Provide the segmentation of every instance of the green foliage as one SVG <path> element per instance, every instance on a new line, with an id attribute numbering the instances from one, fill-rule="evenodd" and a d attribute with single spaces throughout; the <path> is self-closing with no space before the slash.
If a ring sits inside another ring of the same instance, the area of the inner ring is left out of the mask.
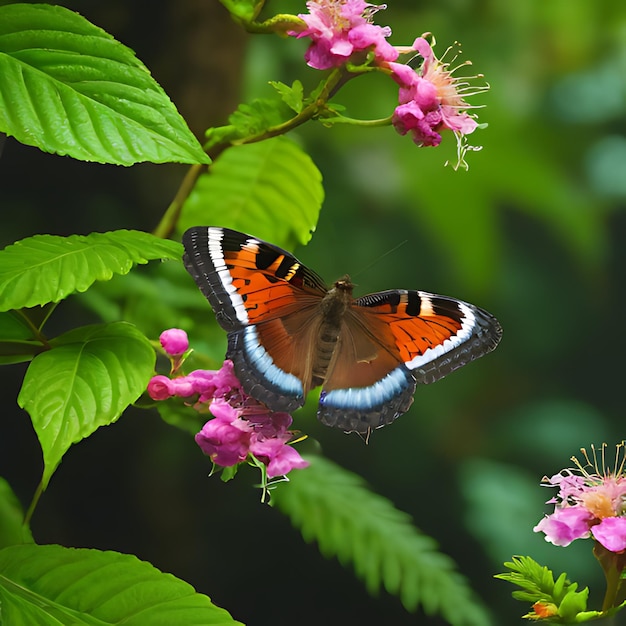
<path id="1" fill-rule="evenodd" d="M 231 15 L 244 21 L 250 21 L 255 18 L 258 13 L 259 8 L 263 5 L 263 0 L 220 0 L 221 3 L 227 8 Z"/>
<path id="2" fill-rule="evenodd" d="M 165 93 L 132 51 L 77 14 L 62 7 L 39 4 L 13 4 L 0 7 L 0 130 L 26 144 L 38 147 L 42 150 L 89 161 L 127 165 L 143 161 L 161 162 L 208 163 L 208 158 Z"/>
<path id="3" fill-rule="evenodd" d="M 294 112 L 299 113 L 302 111 L 304 103 L 304 96 L 303 85 L 299 80 L 295 80 L 290 86 L 278 81 L 270 81 L 270 85 L 279 93 L 282 99 Z"/>
<path id="4" fill-rule="evenodd" d="M 75 235 L 64 237 L 48 235 L 37 235 L 17 242 L 0 251 L 0 311 L 29 307 L 59 301 L 76 291 L 83 292 L 97 280 L 109 280 L 113 274 L 127 274 L 135 264 L 163 258 L 179 259 L 183 253 L 180 244 L 160 239 L 143 232 L 121 230 L 107 233 L 93 233 L 87 236 Z"/>
<path id="5" fill-rule="evenodd" d="M 0 477 L 0 549 L 7 546 L 33 542 L 32 535 L 28 526 L 23 523 L 24 517 L 23 511 L 20 503 L 7 481 Z"/>
<path id="6" fill-rule="evenodd" d="M 228 117 L 229 125 L 208 129 L 206 133 L 207 139 L 207 149 L 217 144 L 227 144 L 231 142 L 236 143 L 238 139 L 253 137 L 284 123 L 292 117 L 290 109 L 283 101 L 285 99 L 255 99 L 249 103 L 243 103 Z"/>
<path id="7" fill-rule="evenodd" d="M 184 206 L 179 226 L 183 230 L 191 226 L 217 224 L 247 232 L 287 248 L 308 242 L 316 225 L 323 198 L 320 174 L 310 157 L 296 144 L 283 137 L 262 142 L 232 147 L 225 151 L 213 165 L 209 174 L 202 175 Z"/>
<path id="8" fill-rule="evenodd" d="M 90 625 L 169 626 L 176 624 L 189 624 L 225 626 L 239 624 L 225 610 L 213 605 L 208 597 L 197 593 L 189 584 L 159 570 L 135 557 L 110 551 L 104 552 L 88 549 L 72 549 L 54 545 L 25 545 L 6 548 L 0 551 L 0 604 L 2 608 L 2 624 L 14 626 Z"/>
<path id="9" fill-rule="evenodd" d="M 539 565 L 531 557 L 514 557 L 511 562 L 504 563 L 511 572 L 496 575 L 497 578 L 507 581 L 519 586 L 522 590 L 513 592 L 513 598 L 534 604 L 538 602 L 547 605 L 554 605 L 557 614 L 549 617 L 549 621 L 566 624 L 571 623 L 577 623 L 594 619 L 601 615 L 598 611 L 586 611 L 589 588 L 577 592 L 578 584 L 567 581 L 567 574 L 563 573 L 555 580 L 552 572 L 546 567 Z M 536 618 L 536 613 L 530 613 L 524 617 Z"/>
<path id="10" fill-rule="evenodd" d="M 125 409 L 143 393 L 154 370 L 155 352 L 145 336 L 128 323 L 118 322 L 112 324 L 88 326 L 75 329 L 51 341 L 51 349 L 35 357 L 28 368 L 18 399 L 18 404 L 29 413 L 42 448 L 45 468 L 42 481 L 44 490 L 62 458 L 71 445 L 89 436 L 99 427 L 116 421 Z"/>
<path id="11" fill-rule="evenodd" d="M 382 586 L 390 593 L 398 596 L 407 610 L 415 611 L 420 605 L 427 614 L 439 613 L 453 626 L 476 626 L 490 623 L 488 616 L 473 594 L 466 581 L 455 569 L 451 559 L 438 551 L 434 540 L 421 534 L 412 524 L 408 515 L 394 508 L 388 500 L 370 491 L 361 478 L 320 457 L 309 457 L 310 468 L 290 473 L 290 482 L 277 485 L 272 492 L 272 503 L 289 517 L 307 542 L 316 541 L 322 554 L 328 558 L 334 556 L 344 565 L 352 563 L 358 577 L 364 581 L 369 592 L 375 595 Z"/>
<path id="12" fill-rule="evenodd" d="M 32 317 L 37 315 L 43 308 L 23 309 L 19 311 L 15 310 L 0 312 L 0 364 L 18 363 L 30 360 L 32 356 L 42 350 L 41 338 L 37 336 L 39 327 L 33 323 Z M 48 306 L 51 310 L 54 305 Z"/>
<path id="13" fill-rule="evenodd" d="M 167 423 L 186 432 L 193 437 L 199 432 L 204 424 L 207 420 L 207 415 L 204 416 L 191 409 L 187 404 L 174 399 L 167 401 L 162 401 L 155 403 L 155 407 L 158 411 L 162 419 Z"/>

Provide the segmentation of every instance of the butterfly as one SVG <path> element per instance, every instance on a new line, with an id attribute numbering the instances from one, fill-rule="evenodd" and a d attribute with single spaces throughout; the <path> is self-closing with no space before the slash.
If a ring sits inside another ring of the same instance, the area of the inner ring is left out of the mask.
<path id="1" fill-rule="evenodd" d="M 417 384 L 431 383 L 493 350 L 500 341 L 502 330 L 497 320 L 485 310 L 456 299 L 415 290 L 389 290 L 352 298 L 353 285 L 346 274 L 329 289 L 318 275 L 285 250 L 249 235 L 225 227 L 192 227 L 183 234 L 185 266 L 212 307 L 218 322 L 228 334 L 227 359 L 232 360 L 236 374 L 245 392 L 272 410 L 290 412 L 302 406 L 310 389 L 322 386 L 317 415 L 321 423 L 351 432 L 366 434 L 390 423 L 409 409 Z"/>

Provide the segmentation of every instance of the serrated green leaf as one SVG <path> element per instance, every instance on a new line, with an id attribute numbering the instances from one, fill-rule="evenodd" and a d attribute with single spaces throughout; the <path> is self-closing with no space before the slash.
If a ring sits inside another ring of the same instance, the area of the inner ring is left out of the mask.
<path id="1" fill-rule="evenodd" d="M 524 591 L 517 591 L 511 592 L 514 598 L 532 603 L 539 601 L 552 601 L 552 593 L 554 589 L 555 582 L 552 572 L 546 567 L 540 565 L 530 557 L 521 556 L 514 556 L 512 561 L 503 564 L 512 571 L 495 575 L 495 578 L 501 579 L 521 587 Z"/>
<path id="2" fill-rule="evenodd" d="M 287 248 L 308 242 L 316 226 L 323 198 L 321 175 L 309 156 L 290 140 L 281 137 L 261 142 L 228 148 L 215 162 L 208 173 L 201 176 L 184 206 L 179 226 L 181 230 L 194 226 L 207 224 L 225 226 L 249 233 Z"/>
<path id="3" fill-rule="evenodd" d="M 29 413 L 43 451 L 44 462 L 43 487 L 45 488 L 63 456 L 70 446 L 93 433 L 98 427 L 110 424 L 118 419 L 124 410 L 142 394 L 154 370 L 155 353 L 148 340 L 132 325 L 122 322 L 112 324 L 87 326 L 70 331 L 51 342 L 52 348 L 34 358 L 27 371 L 17 403 Z"/>
<path id="4" fill-rule="evenodd" d="M 218 144 L 230 144 L 239 139 L 257 136 L 271 128 L 282 124 L 294 116 L 282 99 L 269 99 L 256 99 L 248 103 L 242 103 L 229 117 L 229 124 L 224 126 L 209 128 L 206 132 L 207 142 L 205 146 L 207 150 Z"/>
<path id="5" fill-rule="evenodd" d="M 284 122 L 292 117 L 291 113 L 283 104 L 282 100 L 266 98 L 268 99 L 256 99 L 248 103 L 242 103 L 238 107 L 229 117 L 229 122 L 237 129 L 239 136 L 255 135 Z"/>
<path id="6" fill-rule="evenodd" d="M 524 556 L 515 556 L 511 562 L 504 563 L 510 572 L 496 575 L 495 577 L 512 583 L 522 588 L 524 591 L 515 591 L 511 594 L 516 599 L 530 603 L 543 602 L 555 605 L 558 609 L 559 620 L 553 619 L 562 623 L 572 623 L 592 619 L 591 613 L 586 611 L 589 589 L 585 588 L 578 592 L 578 583 L 568 581 L 564 572 L 555 580 L 552 572 L 546 567 L 539 564 L 530 557 Z M 586 612 L 585 616 L 580 616 Z"/>
<path id="7" fill-rule="evenodd" d="M 160 239 L 144 232 L 120 230 L 106 233 L 92 233 L 86 236 L 76 235 L 65 237 L 46 235 L 37 235 L 17 242 L 0 251 L 0 311 L 30 307 L 59 301 L 76 291 L 81 292 L 87 290 L 96 280 L 108 280 L 115 274 L 127 274 L 135 264 L 157 259 L 179 259 L 182 254 L 182 247 L 176 242 Z"/>
<path id="8" fill-rule="evenodd" d="M 270 85 L 280 94 L 282 99 L 288 107 L 297 113 L 302 112 L 304 96 L 303 91 L 303 85 L 299 80 L 295 80 L 291 87 L 279 81 L 270 81 Z"/>
<path id="9" fill-rule="evenodd" d="M 38 147 L 42 150 L 89 161 L 127 165 L 142 161 L 161 162 L 210 163 L 209 159 L 166 94 L 131 50 L 78 14 L 62 7 L 42 4 L 12 4 L 0 7 L 0 130 L 25 144 Z"/>
<path id="10" fill-rule="evenodd" d="M 429 614 L 438 613 L 454 626 L 484 625 L 491 623 L 486 613 L 473 595 L 466 581 L 455 569 L 452 559 L 437 551 L 434 540 L 420 533 L 411 523 L 408 515 L 394 508 L 388 500 L 368 490 L 360 478 L 320 457 L 307 457 L 311 464 L 308 468 L 290 473 L 290 481 L 276 486 L 272 493 L 272 503 L 288 516 L 307 541 L 316 541 L 322 554 L 328 557 L 335 556 L 344 564 L 352 563 L 356 572 L 371 593 L 376 593 L 383 585 L 388 592 L 398 596 L 407 610 L 414 611 L 420 606 Z"/>
<path id="11" fill-rule="evenodd" d="M 55 545 L 25 545 L 0 549 L 0 604 L 2 608 L 2 624 L 17 626 L 85 625 L 166 626 L 185 624 L 233 626 L 241 623 L 232 619 L 228 612 L 212 604 L 208 597 L 195 592 L 192 586 L 170 574 L 162 573 L 150 564 L 130 555 L 109 551 L 67 548 Z"/>
<path id="12" fill-rule="evenodd" d="M 33 540 L 29 526 L 23 524 L 24 514 L 20 503 L 7 481 L 0 477 L 0 548 L 12 545 L 28 543 L 32 543 Z"/>
<path id="13" fill-rule="evenodd" d="M 565 595 L 562 600 L 558 605 L 558 615 L 569 621 L 574 620 L 579 613 L 586 611 L 589 592 L 588 587 L 579 592 L 575 591 L 576 587 L 573 586 Z"/>

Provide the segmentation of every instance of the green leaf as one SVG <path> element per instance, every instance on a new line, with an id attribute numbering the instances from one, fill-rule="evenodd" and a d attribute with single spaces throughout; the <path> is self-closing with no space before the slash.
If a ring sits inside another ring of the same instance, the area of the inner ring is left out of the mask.
<path id="1" fill-rule="evenodd" d="M 245 22 L 253 20 L 258 12 L 258 7 L 263 5 L 261 0 L 220 0 L 221 3 L 228 9 L 231 14 Z"/>
<path id="2" fill-rule="evenodd" d="M 290 111 L 285 107 L 281 101 L 267 98 L 269 99 L 256 99 L 249 103 L 243 103 L 239 105 L 236 111 L 229 116 L 229 120 L 230 124 L 237 128 L 239 136 L 253 135 L 258 134 L 273 126 L 283 123 L 291 117 Z"/>
<path id="3" fill-rule="evenodd" d="M 131 50 L 78 14 L 62 7 L 42 4 L 11 4 L 0 7 L 0 130 L 25 144 L 38 147 L 42 150 L 89 161 L 127 165 L 143 161 L 161 162 L 210 163 L 209 159 L 166 94 Z"/>
<path id="4" fill-rule="evenodd" d="M 586 611 L 589 592 L 588 588 L 583 589 L 581 592 L 576 592 L 577 584 L 575 587 L 573 584 L 559 605 L 559 615 L 567 620 L 574 620 L 579 613 Z"/>
<path id="5" fill-rule="evenodd" d="M 291 87 L 281 82 L 275 81 L 270 81 L 270 85 L 280 94 L 282 99 L 291 109 L 297 113 L 301 112 L 303 108 L 303 102 L 304 98 L 303 91 L 303 85 L 299 80 L 295 80 Z"/>
<path id="6" fill-rule="evenodd" d="M 190 434 L 194 437 L 202 428 L 207 419 L 201 415 L 191 407 L 182 402 L 178 402 L 174 399 L 159 401 L 151 405 L 156 408 L 163 421 Z"/>
<path id="7" fill-rule="evenodd" d="M 31 532 L 28 526 L 23 524 L 24 514 L 20 503 L 7 481 L 0 477 L 0 549 L 6 546 L 33 542 Z"/>
<path id="8" fill-rule="evenodd" d="M 489 618 L 472 593 L 466 581 L 455 569 L 452 559 L 437 551 L 434 540 L 420 533 L 412 524 L 408 515 L 394 508 L 389 501 L 367 489 L 361 478 L 320 457 L 307 457 L 311 464 L 309 468 L 289 473 L 290 481 L 276 486 L 272 493 L 272 502 L 280 510 L 289 516 L 293 524 L 298 527 L 306 541 L 316 541 L 322 554 L 327 557 L 336 556 L 342 564 L 352 563 L 358 577 L 364 581 L 369 592 L 374 594 L 383 586 L 391 593 L 398 596 L 407 610 L 414 611 L 421 605 L 426 614 L 438 613 L 454 626 L 489 624 Z"/>
<path id="9" fill-rule="evenodd" d="M 315 229 L 323 198 L 323 190 L 320 173 L 308 155 L 290 140 L 282 137 L 257 143 L 232 147 L 223 152 L 207 173 L 201 176 L 184 206 L 179 226 L 182 230 L 195 225 L 216 225 L 225 226 L 246 232 L 288 248 L 307 243 Z"/>
<path id="10" fill-rule="evenodd" d="M 42 350 L 42 344 L 40 339 L 36 335 L 34 327 L 29 324 L 29 320 L 22 311 L 7 311 L 0 313 L 0 364 L 7 364 L 28 361 L 36 354 Z"/>
<path id="11" fill-rule="evenodd" d="M 44 464 L 43 485 L 44 489 L 69 446 L 91 435 L 98 427 L 110 424 L 118 419 L 126 407 L 137 399 L 145 389 L 154 370 L 155 353 L 148 340 L 132 325 L 122 322 L 112 324 L 87 326 L 71 331 L 51 341 L 52 349 L 34 358 L 27 371 L 18 399 L 19 405 L 29 412 L 43 451 Z"/>
<path id="12" fill-rule="evenodd" d="M 157 238 L 145 232 L 120 230 L 106 233 L 93 233 L 87 236 L 75 235 L 64 237 L 48 235 L 37 235 L 17 242 L 0 251 L 0 311 L 30 307 L 59 301 L 76 291 L 81 292 L 86 290 L 97 280 L 108 280 L 115 274 L 127 274 L 135 264 L 157 259 L 179 259 L 183 253 L 179 243 Z"/>
<path id="13" fill-rule="evenodd" d="M 127 276 L 115 276 L 109 281 L 96 283 L 87 291 L 76 296 L 82 306 L 88 307 L 101 316 L 102 321 L 117 321 L 121 319 L 132 323 L 148 337 L 157 338 L 164 329 L 173 327 L 186 328 L 194 346 L 194 360 L 201 355 L 212 357 L 194 363 L 194 368 L 213 369 L 222 364 L 226 348 L 226 336 L 207 305 L 206 299 L 189 276 L 181 262 L 169 263 L 155 263 L 137 268 Z"/>
<path id="14" fill-rule="evenodd" d="M 495 577 L 512 583 L 521 588 L 521 591 L 514 591 L 512 595 L 517 599 L 534 604 L 538 602 L 549 603 L 557 606 L 559 618 L 555 617 L 551 619 L 560 623 L 571 623 L 575 621 L 588 621 L 589 616 L 579 619 L 580 615 L 586 611 L 589 589 L 585 588 L 577 592 L 578 583 L 568 581 L 566 574 L 562 573 L 555 582 L 553 574 L 548 568 L 539 564 L 530 557 L 522 556 L 515 556 L 512 561 L 504 564 L 511 572 L 496 575 Z"/>
<path id="15" fill-rule="evenodd" d="M 214 605 L 207 596 L 195 592 L 192 586 L 170 574 L 162 573 L 150 564 L 132 556 L 109 551 L 67 548 L 55 545 L 25 545 L 0 549 L 0 604 L 2 608 L 2 624 L 17 626 L 83 625 L 166 626 L 185 624 L 234 626 L 241 623 L 232 619 L 228 612 Z"/>
<path id="16" fill-rule="evenodd" d="M 233 143 L 238 139 L 251 137 L 259 135 L 269 129 L 282 124 L 294 116 L 282 99 L 256 99 L 249 103 L 242 103 L 229 117 L 229 125 L 211 128 L 206 131 L 207 142 L 206 146 L 207 150 L 217 144 L 226 143 Z"/>

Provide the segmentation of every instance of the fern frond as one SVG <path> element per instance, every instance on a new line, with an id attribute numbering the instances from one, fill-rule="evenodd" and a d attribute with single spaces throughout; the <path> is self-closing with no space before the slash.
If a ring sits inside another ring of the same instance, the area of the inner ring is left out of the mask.
<path id="1" fill-rule="evenodd" d="M 309 457 L 310 468 L 290 473 L 290 482 L 279 485 L 273 492 L 272 503 L 288 516 L 307 542 L 316 541 L 322 554 L 327 558 L 335 557 L 344 565 L 352 564 L 356 573 L 371 594 L 376 594 L 382 586 L 390 593 L 399 597 L 405 608 L 413 613 L 419 606 L 429 615 L 438 613 L 453 626 L 484 626 L 490 623 L 487 613 L 472 592 L 465 578 L 457 572 L 453 560 L 438 551 L 435 540 L 422 534 L 412 523 L 409 515 L 395 508 L 387 499 L 370 491 L 360 477 L 321 457 Z"/>

